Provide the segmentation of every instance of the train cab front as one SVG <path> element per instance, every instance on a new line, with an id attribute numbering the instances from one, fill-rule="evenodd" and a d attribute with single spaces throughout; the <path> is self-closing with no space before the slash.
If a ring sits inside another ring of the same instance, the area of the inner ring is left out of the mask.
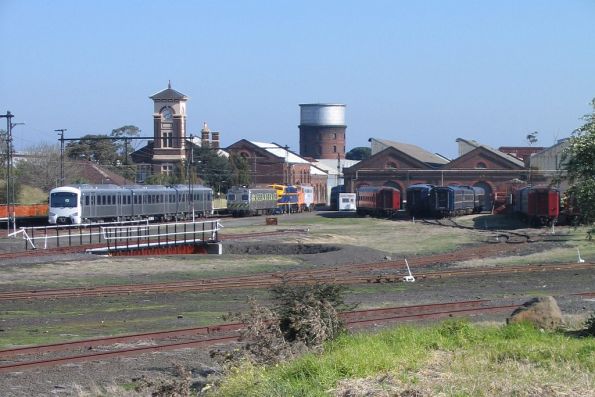
<path id="1" fill-rule="evenodd" d="M 81 221 L 79 201 L 77 192 L 67 191 L 55 191 L 55 188 L 50 194 L 50 202 L 48 218 L 48 222 L 51 224 L 80 224 Z"/>

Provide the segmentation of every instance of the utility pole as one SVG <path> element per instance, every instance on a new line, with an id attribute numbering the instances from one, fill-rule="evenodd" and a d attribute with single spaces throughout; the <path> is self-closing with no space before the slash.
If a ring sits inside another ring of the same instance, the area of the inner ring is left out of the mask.
<path id="1" fill-rule="evenodd" d="M 60 144 L 61 142 L 60 151 L 60 185 L 64 185 L 64 132 L 68 130 L 66 129 L 56 129 L 53 131 L 61 133 L 60 134 Z"/>
<path id="2" fill-rule="evenodd" d="M 15 116 L 8 110 L 5 115 L 0 115 L 0 118 L 7 118 L 6 148 L 7 157 L 6 162 L 6 195 L 8 223 L 8 229 L 10 229 L 10 224 L 12 221 L 13 229 L 16 233 L 16 220 L 14 204 L 15 204 L 15 184 L 12 175 L 13 161 L 12 138 L 12 130 L 15 125 L 22 125 L 25 123 L 12 123 L 12 118 Z"/>

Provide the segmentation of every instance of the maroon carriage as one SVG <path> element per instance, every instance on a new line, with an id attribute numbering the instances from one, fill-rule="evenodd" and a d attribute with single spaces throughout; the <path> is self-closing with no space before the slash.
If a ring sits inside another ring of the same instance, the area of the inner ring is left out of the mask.
<path id="1" fill-rule="evenodd" d="M 357 205 L 357 212 L 362 215 L 367 214 L 379 216 L 391 216 L 397 213 L 401 207 L 401 195 L 399 190 L 392 187 L 384 186 L 380 187 L 368 186 L 357 188 Z"/>

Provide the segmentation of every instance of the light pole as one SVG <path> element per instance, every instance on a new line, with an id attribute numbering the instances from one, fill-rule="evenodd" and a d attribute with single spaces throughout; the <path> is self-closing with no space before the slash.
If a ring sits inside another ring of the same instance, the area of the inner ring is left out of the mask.
<path id="1" fill-rule="evenodd" d="M 61 145 L 60 148 L 60 185 L 64 185 L 64 132 L 68 130 L 66 129 L 55 129 L 54 132 L 59 132 Z"/>

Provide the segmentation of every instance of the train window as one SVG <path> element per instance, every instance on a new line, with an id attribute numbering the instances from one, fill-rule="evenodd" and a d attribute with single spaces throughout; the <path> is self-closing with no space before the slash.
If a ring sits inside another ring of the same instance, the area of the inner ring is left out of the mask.
<path id="1" fill-rule="evenodd" d="M 90 201 L 90 200 L 89 196 L 85 196 L 85 205 L 88 206 Z"/>
<path id="2" fill-rule="evenodd" d="M 114 194 L 112 197 L 112 204 L 115 205 L 116 203 L 116 197 Z"/>
<path id="3" fill-rule="evenodd" d="M 235 194 L 229 193 L 228 196 L 228 198 L 226 198 L 230 201 L 234 201 L 235 199 Z"/>
<path id="4" fill-rule="evenodd" d="M 111 197 L 109 194 L 107 197 L 107 205 L 111 205 L 112 204 Z"/>
<path id="5" fill-rule="evenodd" d="M 247 201 L 249 199 L 249 195 L 247 194 L 243 194 L 242 196 L 242 200 L 245 201 Z"/>
<path id="6" fill-rule="evenodd" d="M 106 205 L 107 199 L 106 201 L 106 196 L 104 195 L 100 196 L 102 197 L 102 201 L 101 205 Z"/>

